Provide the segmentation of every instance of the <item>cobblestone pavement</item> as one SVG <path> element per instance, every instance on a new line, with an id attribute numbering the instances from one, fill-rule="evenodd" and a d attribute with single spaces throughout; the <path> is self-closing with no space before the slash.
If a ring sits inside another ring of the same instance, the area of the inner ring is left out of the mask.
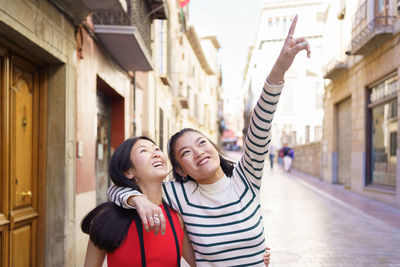
<path id="1" fill-rule="evenodd" d="M 400 229 L 376 217 L 371 215 L 348 202 L 325 192 L 314 185 L 306 182 L 295 174 L 288 174 L 283 172 L 277 164 L 272 171 L 266 163 L 261 192 L 261 199 L 267 244 L 271 249 L 271 262 L 270 267 L 291 266 L 400 266 Z M 389 212 L 396 218 L 400 218 L 400 210 L 390 207 L 384 212 Z M 227 153 L 236 160 L 240 157 L 239 153 Z M 358 201 L 363 201 L 371 205 L 370 200 L 359 197 Z M 325 186 L 336 187 L 325 182 Z M 376 207 L 388 206 L 380 203 Z M 355 194 L 347 190 L 342 190 L 353 194 Z"/>
<path id="2" fill-rule="evenodd" d="M 400 231 L 386 223 L 371 216 L 337 199 L 331 198 L 298 181 L 286 175 L 277 168 L 272 171 L 268 170 L 264 173 L 261 199 L 267 243 L 272 249 L 271 267 L 278 266 L 400 266 Z"/>

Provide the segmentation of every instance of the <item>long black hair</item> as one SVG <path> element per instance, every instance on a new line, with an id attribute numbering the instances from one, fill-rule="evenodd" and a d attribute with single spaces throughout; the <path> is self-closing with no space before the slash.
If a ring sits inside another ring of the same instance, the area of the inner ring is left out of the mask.
<path id="1" fill-rule="evenodd" d="M 107 202 L 101 204 L 87 214 L 82 221 L 81 226 L 82 231 L 90 236 L 91 241 L 99 248 L 108 252 L 112 252 L 116 249 L 121 246 L 128 232 L 130 226 L 135 216 L 138 216 L 136 210 L 119 207 L 111 202 Z M 132 188 L 141 192 L 140 188 L 136 182 L 126 177 L 125 172 L 131 168 L 134 168 L 132 161 L 131 163 L 130 155 L 133 145 L 139 140 L 147 140 L 155 144 L 155 142 L 146 136 L 140 136 L 127 139 L 118 147 L 111 158 L 109 166 L 109 175 L 114 184 L 119 186 Z"/>
<path id="2" fill-rule="evenodd" d="M 175 156 L 175 146 L 174 146 L 176 142 L 181 136 L 187 132 L 194 132 L 198 133 L 208 140 L 214 147 L 218 151 L 220 161 L 220 165 L 224 173 L 227 177 L 231 177 L 234 169 L 235 163 L 227 159 L 225 156 L 216 145 L 216 144 L 209 139 L 202 133 L 196 129 L 188 128 L 184 128 L 178 132 L 173 135 L 169 140 L 168 145 L 168 156 L 171 164 L 173 168 L 172 172 L 174 177 L 176 181 L 183 183 L 189 180 L 195 181 L 197 183 L 193 178 L 188 175 L 186 177 L 182 177 L 175 169 L 180 168 Z"/>

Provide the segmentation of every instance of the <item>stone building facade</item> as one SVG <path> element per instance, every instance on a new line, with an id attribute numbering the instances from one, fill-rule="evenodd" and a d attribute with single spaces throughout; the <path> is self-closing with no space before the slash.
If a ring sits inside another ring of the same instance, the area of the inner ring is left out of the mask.
<path id="1" fill-rule="evenodd" d="M 76 169 L 75 158 L 76 80 L 77 74 L 75 29 L 86 17 L 90 11 L 82 1 L 75 1 L 74 6 L 68 1 L 47 1 L 43 0 L 33 1 L 18 0 L 0 2 L 1 91 L 1 125 L 0 166 L 1 170 L 0 203 L 0 266 L 75 266 L 75 245 L 74 198 Z"/>
<path id="2" fill-rule="evenodd" d="M 255 39 L 249 51 L 248 60 L 245 70 L 243 88 L 246 93 L 244 118 L 245 124 L 244 132 L 247 132 L 249 118 L 263 87 L 266 78 L 280 52 L 295 14 L 299 14 L 295 37 L 305 37 L 311 45 L 312 57 L 308 59 L 304 52 L 301 52 L 285 75 L 285 87 L 280 97 L 280 101 L 275 114 L 272 129 L 272 143 L 278 148 L 287 143 L 291 146 L 304 144 L 321 140 L 323 111 L 322 101 L 323 97 L 322 51 L 323 7 L 323 1 L 309 0 L 288 0 L 284 1 L 263 1 L 256 33 Z"/>
<path id="3" fill-rule="evenodd" d="M 185 21 L 179 21 L 178 1 L 144 0 L 107 0 L 103 1 L 81 0 L 14 0 L 0 2 L 0 227 L 0 266 L 83 266 L 88 236 L 81 233 L 80 224 L 82 217 L 97 204 L 105 200 L 105 191 L 109 184 L 107 173 L 108 160 L 116 147 L 128 136 L 145 134 L 156 140 L 165 151 L 168 136 L 181 127 L 191 126 L 205 131 L 216 142 L 217 92 L 220 85 L 219 67 L 214 72 L 206 74 L 197 54 L 201 52 L 204 60 L 214 67 L 215 58 L 204 52 L 208 49 L 199 46 L 196 51 L 188 40 Z M 200 108 L 196 109 L 188 96 L 178 94 L 180 81 L 187 81 L 186 75 L 193 65 L 200 66 L 202 75 L 193 80 L 190 85 L 201 89 L 198 94 Z M 170 67 L 181 55 L 181 40 L 188 52 L 185 56 L 191 58 L 191 65 L 182 60 L 175 68 Z M 190 105 L 194 112 L 200 112 L 197 117 L 178 117 L 188 112 Z M 215 44 L 214 37 L 197 38 L 197 44 L 207 40 Z M 172 74 L 174 70 L 186 73 L 179 79 Z M 174 35 L 171 29 L 178 29 L 179 34 Z M 210 50 L 218 51 L 218 44 Z"/>
<path id="4" fill-rule="evenodd" d="M 398 105 L 400 64 L 400 47 L 398 42 L 400 29 L 400 23 L 398 9 L 398 1 L 391 0 L 383 1 L 368 0 L 364 1 L 340 1 L 329 3 L 326 7 L 326 20 L 324 34 L 325 77 L 326 81 L 324 101 L 324 116 L 322 150 L 322 178 L 327 181 L 342 184 L 347 188 L 368 197 L 385 202 L 394 206 L 400 207 L 400 170 L 398 161 L 399 141 Z"/>

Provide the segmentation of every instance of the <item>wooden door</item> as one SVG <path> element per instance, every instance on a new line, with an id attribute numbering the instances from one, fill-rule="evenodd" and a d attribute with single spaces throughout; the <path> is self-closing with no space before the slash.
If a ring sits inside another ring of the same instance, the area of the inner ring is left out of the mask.
<path id="1" fill-rule="evenodd" d="M 15 55 L 8 49 L 1 57 L 1 152 L 0 165 L 1 169 L 0 206 L 0 261 L 2 266 L 23 267 L 37 266 L 38 247 L 45 248 L 38 244 L 38 227 L 39 211 L 38 207 L 39 193 L 43 191 L 38 189 L 38 178 L 43 172 L 43 152 L 42 142 L 39 136 L 45 130 L 41 127 L 39 94 L 40 90 L 39 77 L 39 68 L 33 64 Z"/>

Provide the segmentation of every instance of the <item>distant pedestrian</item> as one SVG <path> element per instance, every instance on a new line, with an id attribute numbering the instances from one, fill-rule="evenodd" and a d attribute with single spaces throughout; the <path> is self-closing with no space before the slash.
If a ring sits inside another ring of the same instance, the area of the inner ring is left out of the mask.
<path id="1" fill-rule="evenodd" d="M 285 146 L 281 149 L 280 154 L 283 158 L 283 165 L 284 169 L 286 172 L 290 172 L 291 170 L 292 161 L 294 157 L 294 150 L 291 148 L 286 144 L 283 145 Z"/>
<path id="2" fill-rule="evenodd" d="M 269 155 L 270 165 L 271 169 L 273 169 L 274 161 L 275 154 L 275 150 L 276 150 L 274 145 L 272 144 L 271 143 L 269 151 Z"/>

